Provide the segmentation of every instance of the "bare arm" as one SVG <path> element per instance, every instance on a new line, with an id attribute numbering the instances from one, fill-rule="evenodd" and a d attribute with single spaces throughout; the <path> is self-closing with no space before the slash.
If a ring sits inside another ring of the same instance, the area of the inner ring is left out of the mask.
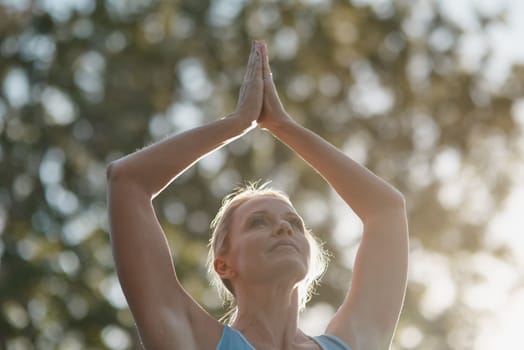
<path id="1" fill-rule="evenodd" d="M 262 100 L 261 66 L 258 49 L 254 47 L 251 53 L 244 83 L 241 89 L 237 110 L 231 116 L 168 138 L 116 161 L 108 167 L 109 186 L 108 191 L 109 213 L 111 228 L 111 239 L 118 276 L 136 322 L 145 347 L 153 349 L 208 349 L 216 347 L 222 328 L 219 323 L 206 313 L 182 288 L 176 276 L 168 244 L 154 211 L 152 199 L 186 169 L 207 154 L 225 145 L 250 130 L 259 114 Z"/>
<path id="2" fill-rule="evenodd" d="M 259 126 L 266 129 L 292 149 L 314 168 L 337 192 L 362 220 L 364 225 L 364 233 L 355 264 L 352 284 L 346 298 L 328 327 L 327 332 L 338 336 L 349 344 L 353 350 L 364 349 L 388 349 L 401 311 L 406 287 L 408 251 L 408 232 L 404 199 L 398 191 L 364 167 L 353 161 L 342 152 L 319 136 L 295 123 L 285 111 L 280 102 L 271 76 L 266 51 L 264 57 L 264 101 Z"/>

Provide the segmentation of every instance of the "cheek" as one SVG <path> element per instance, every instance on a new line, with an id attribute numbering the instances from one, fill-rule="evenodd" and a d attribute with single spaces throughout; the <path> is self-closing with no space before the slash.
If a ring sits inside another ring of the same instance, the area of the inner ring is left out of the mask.
<path id="1" fill-rule="evenodd" d="M 305 236 L 304 239 L 304 246 L 303 251 L 305 252 L 305 256 L 307 259 L 308 266 L 310 264 L 311 252 L 311 244 L 307 238 Z"/>
<path id="2" fill-rule="evenodd" d="M 263 248 L 262 241 L 253 235 L 254 236 L 246 236 L 236 240 L 232 246 L 231 252 L 235 263 L 237 267 L 240 267 L 251 264 L 256 264 L 260 261 Z"/>

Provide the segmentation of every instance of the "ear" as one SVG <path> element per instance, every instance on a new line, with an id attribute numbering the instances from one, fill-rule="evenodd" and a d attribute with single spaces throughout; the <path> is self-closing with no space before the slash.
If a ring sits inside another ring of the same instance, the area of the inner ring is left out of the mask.
<path id="1" fill-rule="evenodd" d="M 214 263 L 214 269 L 220 277 L 222 279 L 230 279 L 235 275 L 234 271 L 231 267 L 226 259 L 222 256 L 219 256 L 215 258 Z"/>

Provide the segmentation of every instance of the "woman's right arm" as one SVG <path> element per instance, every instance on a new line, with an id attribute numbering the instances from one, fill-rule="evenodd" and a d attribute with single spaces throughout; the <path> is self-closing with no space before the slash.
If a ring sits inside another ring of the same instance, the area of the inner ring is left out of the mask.
<path id="1" fill-rule="evenodd" d="M 204 156 L 241 136 L 255 126 L 262 104 L 262 74 L 258 44 L 254 42 L 236 110 L 231 116 L 173 136 L 113 162 L 108 166 L 108 200 L 112 248 L 120 282 L 134 317 L 144 346 L 153 349 L 213 349 L 220 338 L 222 327 L 197 304 L 183 289 L 177 278 L 167 240 L 155 214 L 152 199 L 185 170 Z"/>

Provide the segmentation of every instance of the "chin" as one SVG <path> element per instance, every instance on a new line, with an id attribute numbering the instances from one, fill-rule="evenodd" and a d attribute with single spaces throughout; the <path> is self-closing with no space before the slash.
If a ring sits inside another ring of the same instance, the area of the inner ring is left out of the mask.
<path id="1" fill-rule="evenodd" d="M 293 275 L 298 282 L 306 278 L 308 271 L 308 265 L 304 262 L 300 260 L 295 257 L 285 257 L 281 259 L 274 259 L 279 261 L 273 261 L 273 266 L 272 270 L 274 274 L 281 274 L 286 272 Z"/>

